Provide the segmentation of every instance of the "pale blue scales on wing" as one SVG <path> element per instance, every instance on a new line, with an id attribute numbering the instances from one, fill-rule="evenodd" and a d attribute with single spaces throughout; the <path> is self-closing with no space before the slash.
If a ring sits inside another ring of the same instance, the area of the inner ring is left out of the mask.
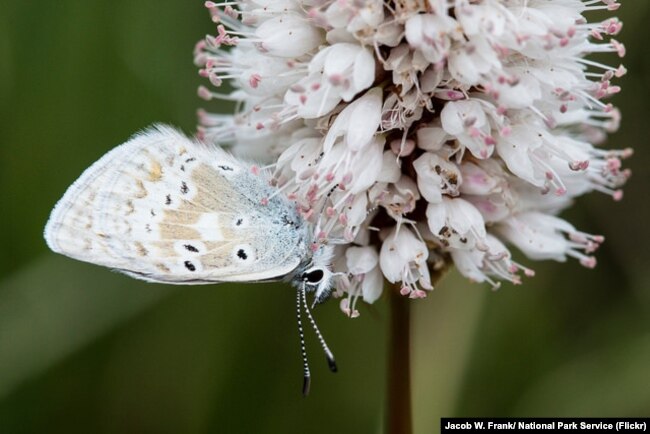
<path id="1" fill-rule="evenodd" d="M 156 126 L 141 133 L 111 151 L 85 171 L 68 190 L 53 211 L 45 230 L 46 241 L 52 250 L 80 260 L 110 267 L 143 280 L 179 284 L 193 284 L 226 281 L 252 281 L 291 278 L 312 265 L 312 230 L 297 212 L 295 205 L 268 183 L 267 175 L 251 173 L 250 166 L 220 149 L 190 140 L 174 129 L 166 126 Z"/>

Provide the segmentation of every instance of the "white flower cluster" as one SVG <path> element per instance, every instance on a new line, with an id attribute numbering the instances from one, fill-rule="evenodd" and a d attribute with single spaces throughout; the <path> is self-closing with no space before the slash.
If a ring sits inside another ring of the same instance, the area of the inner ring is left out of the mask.
<path id="1" fill-rule="evenodd" d="M 530 275 L 534 272 L 514 261 L 506 244 L 516 247 L 530 259 L 563 261 L 572 256 L 588 267 L 596 265 L 592 253 L 604 238 L 581 232 L 556 215 L 580 195 L 597 189 L 618 200 L 629 171 L 621 168 L 621 159 L 631 155 L 631 150 L 607 151 L 593 147 L 619 124 L 619 111 L 604 100 L 621 89 L 610 81 L 625 74 L 623 66 L 613 67 L 585 58 L 592 53 L 613 52 L 622 58 L 625 48 L 613 38 L 623 26 L 617 18 L 591 23 L 583 15 L 591 10 L 617 10 L 617 0 L 243 0 L 206 3 L 218 32 L 196 44 L 195 62 L 214 87 L 229 79 L 233 90 L 221 94 L 201 86 L 199 96 L 237 102 L 235 115 L 200 113 L 199 133 L 205 140 L 231 144 L 233 153 L 274 163 L 274 180 L 283 192 L 296 201 L 304 217 L 318 223 L 318 241 L 342 243 L 334 267 L 341 275 L 337 283 L 342 309 L 350 316 L 358 315 L 355 305 L 359 297 L 371 303 L 380 296 L 383 278 L 399 286 L 403 295 L 421 299 L 433 287 L 429 272 L 452 262 L 469 279 L 497 286 L 502 279 L 519 284 L 521 274 Z"/>

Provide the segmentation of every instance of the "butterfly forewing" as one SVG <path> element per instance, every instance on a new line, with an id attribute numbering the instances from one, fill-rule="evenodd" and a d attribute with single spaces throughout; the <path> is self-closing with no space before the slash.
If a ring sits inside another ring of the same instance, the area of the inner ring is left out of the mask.
<path id="1" fill-rule="evenodd" d="M 159 126 L 146 131 L 108 153 L 84 172 L 69 189 L 54 209 L 45 230 L 46 241 L 54 251 L 85 261 L 107 266 L 146 280 L 173 283 L 206 283 L 220 281 L 249 281 L 279 278 L 292 272 L 306 255 L 306 229 L 293 204 L 269 186 L 265 177 L 252 174 L 247 166 L 222 150 L 194 142 L 171 128 Z M 268 203 L 262 199 L 274 196 Z"/>

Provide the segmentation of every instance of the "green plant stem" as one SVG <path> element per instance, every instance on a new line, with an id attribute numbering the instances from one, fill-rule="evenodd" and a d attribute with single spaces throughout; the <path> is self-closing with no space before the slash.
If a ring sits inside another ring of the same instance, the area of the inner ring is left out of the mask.
<path id="1" fill-rule="evenodd" d="M 390 287 L 390 332 L 388 352 L 388 377 L 386 411 L 386 434 L 412 434 L 412 426 L 410 347 L 410 304 L 412 300 L 399 294 L 399 287 Z"/>

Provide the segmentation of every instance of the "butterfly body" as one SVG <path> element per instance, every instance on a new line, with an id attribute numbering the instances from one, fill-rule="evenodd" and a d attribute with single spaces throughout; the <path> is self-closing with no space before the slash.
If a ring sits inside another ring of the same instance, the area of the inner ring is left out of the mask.
<path id="1" fill-rule="evenodd" d="M 53 251 L 84 261 L 106 266 L 142 280 L 174 284 L 203 284 L 220 282 L 286 280 L 315 292 L 318 300 L 328 296 L 332 273 L 328 270 L 332 247 L 324 246 L 313 248 L 313 227 L 300 216 L 294 203 L 272 186 L 264 173 L 254 173 L 249 166 L 221 149 L 190 140 L 171 127 L 157 126 L 137 135 L 108 153 L 86 170 L 56 205 L 45 228 L 45 240 Z"/>

